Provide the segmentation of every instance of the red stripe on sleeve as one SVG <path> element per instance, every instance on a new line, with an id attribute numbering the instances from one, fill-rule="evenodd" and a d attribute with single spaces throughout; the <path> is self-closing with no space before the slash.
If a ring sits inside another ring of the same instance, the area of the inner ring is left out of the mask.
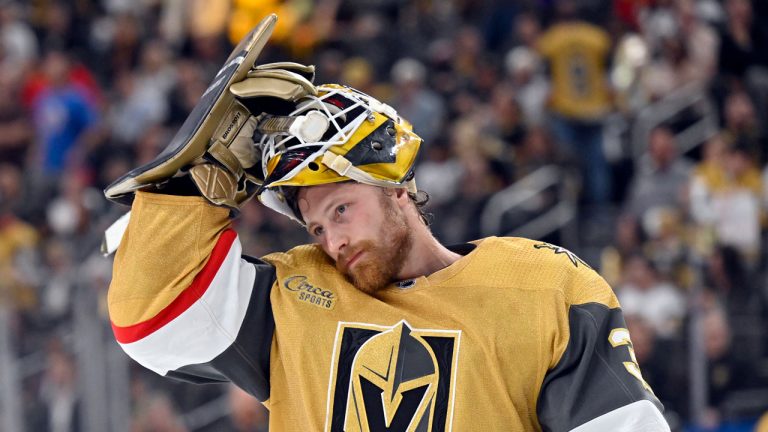
<path id="1" fill-rule="evenodd" d="M 229 251 L 237 235 L 235 231 L 231 229 L 223 231 L 212 251 L 207 263 L 195 277 L 191 285 L 187 288 L 165 308 L 154 317 L 142 322 L 132 325 L 123 327 L 112 324 L 114 335 L 119 343 L 125 344 L 138 341 L 158 330 L 180 315 L 200 299 L 207 290 L 210 284 L 217 273 Z"/>

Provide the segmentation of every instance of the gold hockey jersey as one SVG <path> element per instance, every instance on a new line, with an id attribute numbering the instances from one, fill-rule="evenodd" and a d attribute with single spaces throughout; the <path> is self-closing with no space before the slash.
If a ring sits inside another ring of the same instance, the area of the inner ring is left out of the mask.
<path id="1" fill-rule="evenodd" d="M 116 256 L 109 294 L 109 309 L 115 336 L 125 351 L 140 364 L 162 375 L 199 383 L 231 381 L 263 401 L 270 411 L 270 429 L 278 431 L 666 431 L 659 403 L 639 372 L 617 300 L 609 286 L 585 263 L 565 249 L 532 240 L 492 237 L 453 249 L 464 256 L 450 266 L 425 277 L 398 282 L 371 297 L 350 285 L 318 246 L 306 245 L 258 259 L 243 255 L 236 235 L 229 225 L 228 210 L 211 206 L 201 198 L 137 193 L 131 220 Z"/>

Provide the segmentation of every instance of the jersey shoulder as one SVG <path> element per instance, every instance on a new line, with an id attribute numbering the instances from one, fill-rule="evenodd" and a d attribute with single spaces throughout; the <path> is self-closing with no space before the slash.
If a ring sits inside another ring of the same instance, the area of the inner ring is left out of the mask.
<path id="1" fill-rule="evenodd" d="M 497 284 L 516 289 L 554 291 L 561 292 L 568 304 L 580 304 L 592 302 L 602 303 L 610 307 L 618 307 L 618 303 L 612 290 L 602 277 L 585 261 L 566 248 L 540 241 L 522 238 L 508 237 L 490 237 L 477 242 L 480 265 L 478 270 L 490 276 L 491 284 Z"/>
<path id="2" fill-rule="evenodd" d="M 274 253 L 262 257 L 262 259 L 275 267 L 278 273 L 293 270 L 298 268 L 309 271 L 319 271 L 324 273 L 335 272 L 335 267 L 332 261 L 322 250 L 317 244 L 305 244 L 293 248 L 287 251 Z"/>

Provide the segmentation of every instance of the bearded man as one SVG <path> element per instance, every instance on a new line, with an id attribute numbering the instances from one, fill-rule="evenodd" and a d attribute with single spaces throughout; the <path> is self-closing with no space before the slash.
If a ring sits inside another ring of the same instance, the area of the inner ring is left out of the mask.
<path id="1" fill-rule="evenodd" d="M 421 140 L 393 108 L 344 85 L 312 85 L 313 68 L 291 63 L 255 65 L 255 56 L 275 21 L 267 19 L 236 51 L 171 144 L 156 160 L 125 175 L 106 190 L 108 198 L 132 204 L 132 213 L 116 254 L 108 305 L 115 335 L 122 348 L 139 363 L 162 375 L 198 383 L 231 381 L 260 400 L 269 409 L 271 430 L 390 431 L 502 430 L 507 431 L 667 431 L 660 404 L 640 374 L 619 305 L 610 287 L 585 263 L 563 248 L 527 239 L 490 238 L 448 248 L 432 236 L 421 210 L 425 198 L 416 187 L 413 170 Z M 258 258 L 245 256 L 229 220 L 251 196 L 307 228 L 315 243 Z"/>

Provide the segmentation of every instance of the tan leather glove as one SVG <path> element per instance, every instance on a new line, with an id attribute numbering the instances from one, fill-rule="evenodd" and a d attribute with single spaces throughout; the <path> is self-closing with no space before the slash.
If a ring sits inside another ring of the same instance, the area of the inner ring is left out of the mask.
<path id="1" fill-rule="evenodd" d="M 312 81 L 314 77 L 314 67 L 288 62 L 257 65 L 255 61 L 272 33 L 277 17 L 272 15 L 266 18 L 238 44 L 175 136 L 164 150 L 152 161 L 128 172 L 106 188 L 105 195 L 109 200 L 130 205 L 136 190 L 161 190 L 174 178 L 190 176 L 202 196 L 211 202 L 235 210 L 257 190 L 261 178 L 260 151 L 254 148 L 253 135 L 259 124 L 267 128 L 281 122 L 279 115 L 291 111 L 297 101 L 303 97 L 317 94 Z"/>

